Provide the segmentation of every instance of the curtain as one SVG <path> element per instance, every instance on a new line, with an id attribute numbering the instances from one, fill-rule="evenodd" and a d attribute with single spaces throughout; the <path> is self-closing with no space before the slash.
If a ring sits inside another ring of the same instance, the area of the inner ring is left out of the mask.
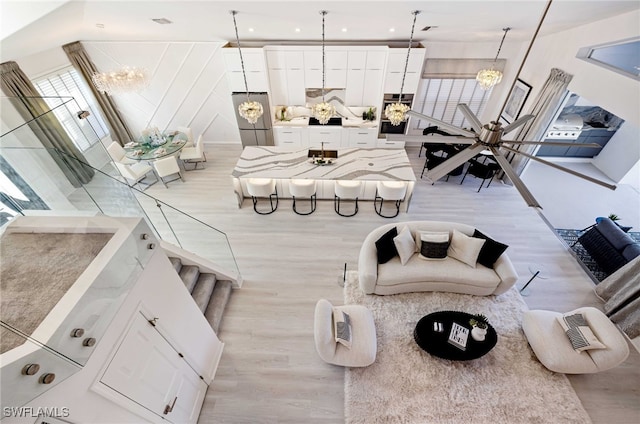
<path id="1" fill-rule="evenodd" d="M 640 336 L 640 256 L 634 259 L 602 281 L 595 288 L 596 294 L 605 301 L 604 308 L 606 315 L 624 331 L 631 339 Z"/>
<path id="2" fill-rule="evenodd" d="M 95 86 L 92 82 L 92 76 L 97 70 L 94 64 L 89 57 L 81 42 L 78 41 L 61 46 L 73 65 L 83 76 L 95 97 L 109 128 L 112 139 L 123 145 L 134 139 L 131 133 L 110 96 L 97 90 Z"/>
<path id="3" fill-rule="evenodd" d="M 551 122 L 573 76 L 557 68 L 552 68 L 549 76 L 537 97 L 529 114 L 536 116 L 521 127 L 514 140 L 522 140 L 537 141 L 542 139 L 547 128 Z M 529 159 L 521 155 L 515 155 L 511 162 L 516 173 L 520 176 Z M 533 145 L 517 145 L 515 149 L 531 154 L 537 146 Z"/>
<path id="4" fill-rule="evenodd" d="M 86 159 L 75 145 L 53 113 L 48 113 L 51 109 L 41 97 L 35 88 L 16 62 L 11 61 L 0 64 L 0 81 L 2 90 L 19 113 L 74 187 L 80 187 L 91 180 L 94 175 L 94 170 L 88 165 Z"/>

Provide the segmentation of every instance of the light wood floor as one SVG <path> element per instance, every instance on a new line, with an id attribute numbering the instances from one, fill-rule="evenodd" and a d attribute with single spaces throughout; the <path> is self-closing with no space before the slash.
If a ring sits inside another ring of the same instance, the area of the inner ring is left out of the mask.
<path id="1" fill-rule="evenodd" d="M 469 177 L 462 186 L 458 176 L 432 186 L 424 180 L 417 185 L 409 211 L 392 220 L 377 217 L 370 202 L 362 202 L 357 217 L 345 218 L 336 215 L 331 201 L 319 201 L 318 210 L 311 216 L 298 216 L 291 211 L 291 200 L 281 200 L 277 213 L 261 217 L 253 212 L 250 199 L 238 210 L 233 192 L 230 175 L 241 149 L 234 145 L 207 146 L 206 170 L 185 173 L 186 183 L 174 182 L 166 189 L 158 183 L 146 192 L 225 232 L 228 236 L 244 280 L 243 288 L 234 292 L 223 320 L 219 336 L 225 344 L 225 350 L 214 382 L 208 391 L 198 423 L 341 423 L 344 418 L 343 369 L 323 362 L 315 352 L 313 337 L 313 315 L 316 301 L 322 297 L 341 305 L 343 300 L 340 282 L 345 262 L 349 270 L 356 270 L 359 248 L 366 234 L 381 224 L 411 220 L 443 220 L 463 222 L 475 226 L 510 246 L 508 252 L 520 276 L 519 288 L 530 278 L 529 264 L 540 263 L 546 266 L 546 280 L 537 279 L 530 286 L 532 294 L 524 299 L 529 307 L 565 311 L 581 306 L 601 304 L 593 293 L 593 283 L 534 209 L 528 207 L 513 188 L 497 182 L 478 193 L 479 180 Z M 595 423 L 635 423 L 640 421 L 640 355 L 633 350 L 630 358 L 618 368 L 594 375 L 570 376 L 571 383 Z M 407 149 L 419 177 L 423 161 L 416 148 Z"/>

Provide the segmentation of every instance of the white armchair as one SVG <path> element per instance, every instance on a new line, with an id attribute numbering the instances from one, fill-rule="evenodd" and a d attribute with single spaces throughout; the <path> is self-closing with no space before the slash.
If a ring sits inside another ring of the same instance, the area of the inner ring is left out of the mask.
<path id="1" fill-rule="evenodd" d="M 154 170 L 146 163 L 138 162 L 132 165 L 125 164 L 120 162 L 115 162 L 116 167 L 120 173 L 133 187 L 138 184 L 145 178 L 147 174 Z M 157 182 L 157 177 L 155 182 L 154 180 L 151 184 L 146 184 L 145 189 Z"/>
<path id="2" fill-rule="evenodd" d="M 113 161 L 126 164 L 133 164 L 138 161 L 130 159 L 126 157 L 126 153 L 122 146 L 118 142 L 114 141 L 106 148 Z"/>
<path id="3" fill-rule="evenodd" d="M 352 343 L 350 349 L 335 341 L 333 318 L 333 311 L 334 307 L 327 299 L 320 299 L 316 305 L 315 311 L 314 334 L 316 349 L 321 359 L 332 364 L 350 367 L 364 367 L 370 365 L 375 361 L 377 350 L 377 339 L 375 325 L 371 311 L 362 305 L 353 305 L 335 306 L 335 308 L 348 314 L 351 322 Z"/>
<path id="4" fill-rule="evenodd" d="M 194 168 L 190 170 L 196 170 L 199 162 L 206 162 L 206 157 L 204 152 L 202 134 L 198 138 L 195 147 L 184 147 L 181 152 L 180 157 L 184 165 L 187 163 L 194 163 Z M 185 166 L 185 170 L 185 171 L 189 170 Z"/>
<path id="5" fill-rule="evenodd" d="M 184 182 L 183 176 L 175 156 L 168 156 L 168 157 L 156 160 L 152 163 L 155 170 L 156 174 L 165 187 L 168 189 L 167 182 L 171 182 L 180 179 Z M 165 181 L 164 178 L 176 174 L 179 176 L 169 181 Z"/>

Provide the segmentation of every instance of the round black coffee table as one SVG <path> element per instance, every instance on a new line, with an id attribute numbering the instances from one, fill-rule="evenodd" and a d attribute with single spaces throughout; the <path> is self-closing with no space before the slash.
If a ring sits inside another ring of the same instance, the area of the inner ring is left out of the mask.
<path id="1" fill-rule="evenodd" d="M 471 336 L 471 326 L 468 321 L 475 316 L 466 312 L 452 311 L 438 311 L 425 316 L 418 321 L 414 331 L 414 338 L 417 344 L 425 351 L 435 356 L 445 359 L 462 361 L 476 359 L 488 353 L 497 343 L 497 334 L 494 328 L 489 324 L 484 341 L 476 341 Z M 466 346 L 464 350 L 454 345 L 449 342 L 449 337 L 452 326 L 454 322 L 470 330 L 469 331 Z M 442 332 L 435 331 L 434 327 L 434 323 L 442 323 Z"/>

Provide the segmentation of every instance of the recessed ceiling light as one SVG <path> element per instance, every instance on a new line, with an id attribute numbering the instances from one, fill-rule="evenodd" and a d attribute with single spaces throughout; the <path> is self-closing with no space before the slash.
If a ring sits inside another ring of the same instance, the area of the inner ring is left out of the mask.
<path id="1" fill-rule="evenodd" d="M 170 24 L 173 22 L 165 18 L 155 18 L 151 20 L 159 24 Z"/>
<path id="2" fill-rule="evenodd" d="M 347 28 L 342 28 L 342 32 L 347 32 Z"/>
<path id="3" fill-rule="evenodd" d="M 295 32 L 299 32 L 302 30 L 299 28 L 295 28 Z"/>
<path id="4" fill-rule="evenodd" d="M 249 28 L 248 31 L 250 32 L 254 32 L 254 29 L 253 28 Z"/>
<path id="5" fill-rule="evenodd" d="M 395 28 L 391 28 L 390 27 L 389 32 L 395 32 Z"/>

